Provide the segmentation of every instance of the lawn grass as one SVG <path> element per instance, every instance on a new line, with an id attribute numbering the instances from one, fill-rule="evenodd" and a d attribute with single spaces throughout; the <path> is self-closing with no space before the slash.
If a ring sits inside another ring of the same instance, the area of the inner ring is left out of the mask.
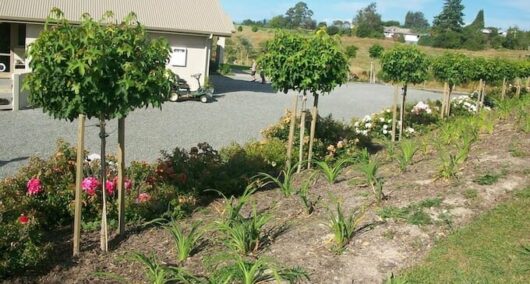
<path id="1" fill-rule="evenodd" d="M 530 187 L 514 195 L 514 199 L 501 205 L 485 214 L 468 226 L 455 232 L 446 239 L 437 244 L 423 263 L 404 272 L 399 279 L 409 283 L 530 283 L 530 254 L 524 247 L 528 248 L 530 244 Z"/>

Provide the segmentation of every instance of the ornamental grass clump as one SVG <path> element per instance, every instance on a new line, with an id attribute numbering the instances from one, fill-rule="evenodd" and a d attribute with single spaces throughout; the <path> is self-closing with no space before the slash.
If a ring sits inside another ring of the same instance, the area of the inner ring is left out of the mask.
<path id="1" fill-rule="evenodd" d="M 365 214 L 364 209 L 358 209 L 352 212 L 348 215 L 345 215 L 342 208 L 339 202 L 336 205 L 336 213 L 331 213 L 329 219 L 328 227 L 329 227 L 333 236 L 333 245 L 332 250 L 336 253 L 340 254 L 344 251 L 345 247 L 350 241 L 353 237 L 355 233 L 359 228 L 360 223 Z"/>
<path id="2" fill-rule="evenodd" d="M 400 168 L 402 172 L 405 172 L 408 166 L 411 165 L 415 154 L 418 152 L 419 148 L 415 142 L 411 140 L 404 140 L 400 142 L 399 147 L 399 153 L 396 157 L 399 163 Z"/>
<path id="3" fill-rule="evenodd" d="M 377 204 L 380 204 L 386 197 L 383 191 L 383 180 L 378 175 L 379 163 L 374 159 L 371 158 L 367 161 L 365 161 L 359 165 L 359 169 L 364 176 L 368 186 L 370 186 L 376 200 Z"/>
<path id="4" fill-rule="evenodd" d="M 257 259 L 245 257 L 238 255 L 226 254 L 219 257 L 225 264 L 219 268 L 214 268 L 215 270 L 210 278 L 204 283 L 240 283 L 245 284 L 268 283 L 274 282 L 279 283 L 297 283 L 304 280 L 309 281 L 310 279 L 307 273 L 301 267 L 286 268 L 282 267 L 263 257 L 255 258 Z"/>
<path id="5" fill-rule="evenodd" d="M 175 247 L 177 254 L 177 259 L 179 262 L 183 262 L 189 257 L 193 255 L 201 245 L 202 235 L 203 237 L 204 232 L 199 229 L 200 223 L 195 223 L 191 225 L 191 227 L 187 233 L 185 233 L 182 227 L 177 223 L 173 221 L 173 222 L 166 226 L 166 230 L 170 233 L 172 237 L 175 242 Z"/>
<path id="6" fill-rule="evenodd" d="M 324 161 L 316 161 L 314 162 L 322 175 L 324 176 L 330 185 L 334 184 L 337 180 L 338 177 L 347 166 L 353 162 L 350 158 L 343 158 L 333 163 Z"/>
<path id="7" fill-rule="evenodd" d="M 257 212 L 255 206 L 251 214 L 248 218 L 241 217 L 234 221 L 229 222 L 223 221 L 217 222 L 218 229 L 224 236 L 224 242 L 227 247 L 233 251 L 242 255 L 246 255 L 252 252 L 258 251 L 264 238 L 264 233 L 263 228 L 271 218 L 271 215 L 263 212 Z"/>
<path id="8" fill-rule="evenodd" d="M 254 177 L 263 179 L 264 182 L 271 183 L 278 187 L 285 197 L 290 196 L 295 193 L 295 188 L 293 185 L 293 178 L 299 163 L 297 163 L 288 168 L 285 169 L 280 172 L 280 176 L 277 178 L 267 173 L 260 173 Z"/>

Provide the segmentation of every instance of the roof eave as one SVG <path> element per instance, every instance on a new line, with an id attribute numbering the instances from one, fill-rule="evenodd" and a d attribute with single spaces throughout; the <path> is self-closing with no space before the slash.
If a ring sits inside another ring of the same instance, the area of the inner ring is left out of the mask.
<path id="1" fill-rule="evenodd" d="M 155 32 L 175 34 L 185 34 L 205 36 L 213 35 L 216 36 L 231 37 L 233 31 L 225 32 L 227 31 L 202 31 L 196 30 L 174 29 L 163 28 L 157 27 L 153 27 L 145 26 L 145 29 L 150 32 Z M 27 24 L 40 24 L 44 25 L 46 21 L 42 19 L 32 18 L 8 17 L 4 16 L 0 16 L 0 22 L 26 23 Z M 81 21 L 68 21 L 74 24 L 79 24 Z"/>

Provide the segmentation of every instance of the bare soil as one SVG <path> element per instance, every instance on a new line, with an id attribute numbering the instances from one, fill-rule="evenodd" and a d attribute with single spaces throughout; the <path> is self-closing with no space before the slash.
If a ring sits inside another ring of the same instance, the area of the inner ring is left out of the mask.
<path id="1" fill-rule="evenodd" d="M 509 121 L 498 123 L 493 135 L 482 135 L 475 144 L 458 180 L 450 181 L 436 179 L 439 161 L 436 151 L 429 149 L 416 155 L 414 163 L 405 173 L 401 173 L 397 164 L 388 161 L 380 170 L 385 180 L 384 191 L 390 196 L 381 206 L 403 207 L 430 198 L 441 198 L 441 206 L 425 209 L 435 222 L 428 225 L 412 225 L 403 220 L 383 220 L 376 214 L 381 207 L 373 206 L 371 190 L 358 182 L 359 172 L 353 168 L 346 170 L 336 185 L 329 185 L 322 177 L 311 190 L 311 195 L 322 197 L 315 212 L 309 216 L 304 213 L 300 200 L 295 196 L 286 199 L 278 190 L 263 191 L 252 195 L 259 209 L 268 210 L 274 217 L 269 228 L 280 233 L 260 251 L 259 255 L 270 257 L 285 266 L 300 266 L 308 272 L 311 278 L 310 283 L 382 283 L 391 273 L 396 273 L 419 262 L 426 256 L 437 240 L 444 238 L 452 231 L 469 223 L 478 215 L 492 208 L 510 197 L 510 192 L 530 186 L 530 135 L 518 132 Z M 165 263 L 175 263 L 175 253 L 171 236 L 161 228 L 152 228 L 141 231 L 131 232 L 125 239 L 114 245 L 111 252 L 103 254 L 98 251 L 98 233 L 87 234 L 84 238 L 82 255 L 73 261 L 67 257 L 70 247 L 67 241 L 64 245 L 68 250 L 57 254 L 66 257 L 45 275 L 36 276 L 32 275 L 9 280 L 16 283 L 100 283 L 105 281 L 94 276 L 94 272 L 101 271 L 117 273 L 124 276 L 133 283 L 144 283 L 143 267 L 125 258 L 126 254 L 132 251 L 147 253 L 154 252 Z M 362 226 L 341 256 L 330 251 L 331 239 L 327 225 L 330 212 L 336 200 L 341 200 L 346 211 L 371 204 L 363 221 Z M 184 265 L 196 274 L 206 274 L 202 261 L 212 254 L 225 250 L 220 242 L 218 234 L 213 232 L 206 235 L 208 242 L 204 249 L 189 259 Z M 222 212 L 222 201 L 216 201 L 181 222 L 188 224 L 200 220 L 206 224 L 216 221 Z M 473 180 L 486 174 L 503 172 L 502 177 L 493 185 L 479 185 Z"/>

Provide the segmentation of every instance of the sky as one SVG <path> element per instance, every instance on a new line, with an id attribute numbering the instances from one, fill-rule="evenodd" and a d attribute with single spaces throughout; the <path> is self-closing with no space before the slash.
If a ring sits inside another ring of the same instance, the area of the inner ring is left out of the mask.
<path id="1" fill-rule="evenodd" d="M 382 16 L 383 20 L 397 20 L 403 23 L 407 11 L 422 11 L 428 20 L 432 23 L 433 18 L 441 12 L 445 1 L 441 0 L 353 0 L 305 0 L 309 7 L 314 13 L 313 18 L 319 21 L 347 20 L 351 21 L 358 10 L 365 7 L 372 2 L 377 2 L 378 11 Z M 516 26 L 525 30 L 530 30 L 530 0 L 463 0 L 462 2 L 465 7 L 464 14 L 464 22 L 471 23 L 480 9 L 484 9 L 486 25 L 505 29 L 509 27 Z M 220 0 L 224 8 L 235 22 L 239 22 L 245 19 L 261 20 L 285 13 L 287 9 L 295 5 L 300 0 Z"/>

